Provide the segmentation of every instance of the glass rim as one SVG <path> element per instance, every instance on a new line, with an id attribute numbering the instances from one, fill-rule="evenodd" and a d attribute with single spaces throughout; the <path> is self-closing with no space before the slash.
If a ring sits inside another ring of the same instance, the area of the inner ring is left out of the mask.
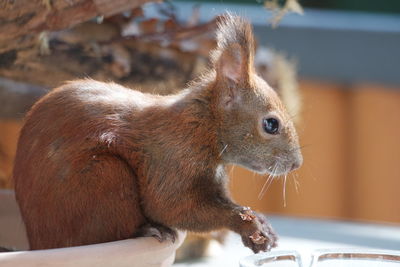
<path id="1" fill-rule="evenodd" d="M 317 249 L 312 252 L 311 257 L 312 257 L 311 266 L 323 261 L 330 260 L 372 260 L 386 262 L 400 262 L 400 251 L 391 250 L 371 249 L 365 248 L 367 249 L 359 248 L 330 248 L 328 249 Z"/>
<path id="2" fill-rule="evenodd" d="M 315 266 L 320 262 L 330 260 L 366 260 L 386 262 L 400 262 L 400 251 L 392 250 L 361 248 L 329 248 L 327 249 L 318 249 L 312 250 L 310 255 L 311 261 L 309 266 Z M 262 266 L 264 263 L 288 260 L 292 261 L 299 267 L 303 267 L 303 259 L 305 255 L 302 256 L 300 252 L 295 250 L 275 250 L 277 251 L 264 252 L 248 256 L 239 261 L 239 267 L 247 267 Z"/>
<path id="3" fill-rule="evenodd" d="M 299 252 L 295 250 L 275 250 L 277 251 L 263 252 L 259 253 L 248 256 L 244 258 L 239 261 L 239 266 L 242 267 L 248 267 L 261 266 L 261 264 L 269 262 L 277 261 L 290 260 L 296 263 L 298 267 L 303 267 L 302 264 L 301 257 Z"/>

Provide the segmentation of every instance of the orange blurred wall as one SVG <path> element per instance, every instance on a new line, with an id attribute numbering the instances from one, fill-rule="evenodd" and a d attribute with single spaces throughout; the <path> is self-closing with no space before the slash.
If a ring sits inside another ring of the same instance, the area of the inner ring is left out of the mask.
<path id="1" fill-rule="evenodd" d="M 19 134 L 19 132 L 22 126 L 22 120 L 10 120 L 12 119 L 4 120 L 0 120 L 0 188 L 4 187 L 9 188 L 11 187 L 11 178 L 14 158 L 16 150 L 17 141 Z"/>

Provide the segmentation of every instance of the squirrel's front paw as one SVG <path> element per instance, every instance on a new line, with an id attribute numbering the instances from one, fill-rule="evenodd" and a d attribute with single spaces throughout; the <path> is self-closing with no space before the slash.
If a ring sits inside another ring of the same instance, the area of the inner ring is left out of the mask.
<path id="1" fill-rule="evenodd" d="M 245 209 L 239 214 L 241 218 L 247 225 L 246 230 L 241 233 L 242 240 L 245 246 L 246 246 L 253 250 L 254 253 L 257 253 L 261 251 L 268 251 L 277 245 L 277 237 L 275 233 L 272 228 L 263 215 L 254 212 L 249 209 Z"/>
<path id="2" fill-rule="evenodd" d="M 143 226 L 142 226 L 138 232 L 135 236 L 138 237 L 152 237 L 156 238 L 159 242 L 170 241 L 173 243 L 175 242 L 177 235 L 177 234 L 176 230 L 170 228 L 162 225 L 156 224 L 147 224 Z"/>

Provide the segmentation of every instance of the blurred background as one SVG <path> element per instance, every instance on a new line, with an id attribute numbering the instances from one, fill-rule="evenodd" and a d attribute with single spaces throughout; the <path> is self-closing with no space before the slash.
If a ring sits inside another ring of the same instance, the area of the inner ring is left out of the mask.
<path id="1" fill-rule="evenodd" d="M 256 175 L 239 167 L 231 167 L 231 188 L 234 199 L 240 203 L 266 213 L 316 218 L 375 222 L 400 224 L 400 1 L 357 0 L 323 1 L 312 0 L 264 1 L 260 0 L 236 1 L 221 0 L 211 1 L 169 1 L 159 4 L 145 3 L 151 0 L 138 1 L 144 5 L 132 4 L 125 0 L 118 0 L 111 6 L 99 1 L 77 0 L 71 1 L 55 0 L 51 1 L 31 1 L 23 7 L 8 1 L 0 12 L 0 17 L 7 17 L 0 25 L 0 188 L 12 188 L 11 174 L 18 135 L 26 112 L 33 103 L 49 90 L 65 80 L 86 77 L 103 80 L 111 80 L 149 92 L 165 94 L 177 91 L 206 68 L 208 52 L 215 46 L 214 31 L 216 17 L 227 10 L 243 16 L 252 22 L 257 40 L 256 66 L 258 71 L 280 94 L 295 120 L 303 148 L 304 164 L 302 168 L 284 179 L 277 179 L 266 185 L 267 177 Z"/>
<path id="2" fill-rule="evenodd" d="M 400 223 L 400 54 L 398 50 L 400 46 L 400 1 L 354 1 L 299 1 L 305 9 L 304 16 L 288 15 L 275 30 L 255 28 L 260 40 L 296 59 L 299 76 L 299 89 L 302 96 L 302 111 L 298 125 L 304 156 L 304 166 L 298 172 L 298 190 L 289 175 L 286 193 L 286 208 L 283 199 L 283 185 L 281 181 L 274 182 L 262 200 L 256 198 L 265 178 L 252 179 L 250 174 L 243 170 L 237 170 L 233 185 L 238 200 L 254 205 L 266 211 L 282 214 L 368 221 L 393 222 Z"/>
<path id="3" fill-rule="evenodd" d="M 341 1 L 299 1 L 304 9 L 304 15 L 290 14 L 284 17 L 277 28 L 273 29 L 265 25 L 265 20 L 257 18 L 258 11 L 256 7 L 244 9 L 244 13 L 254 21 L 256 34 L 260 43 L 283 53 L 289 58 L 297 62 L 298 80 L 298 87 L 301 97 L 301 110 L 297 126 L 304 152 L 304 165 L 295 175 L 289 175 L 286 187 L 286 207 L 285 205 L 282 179 L 272 183 L 262 199 L 257 198 L 266 178 L 256 177 L 244 170 L 235 167 L 232 186 L 234 195 L 238 201 L 271 213 L 350 220 L 400 223 L 400 51 L 400 1 L 345 0 Z M 235 1 L 235 3 L 248 4 L 252 1 Z M 298 181 L 298 190 L 295 184 L 296 176 Z"/>

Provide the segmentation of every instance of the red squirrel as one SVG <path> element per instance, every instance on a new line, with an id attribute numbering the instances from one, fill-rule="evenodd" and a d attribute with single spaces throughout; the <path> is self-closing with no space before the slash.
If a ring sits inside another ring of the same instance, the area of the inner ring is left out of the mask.
<path id="1" fill-rule="evenodd" d="M 244 244 L 255 252 L 266 251 L 275 246 L 277 237 L 263 215 L 234 203 L 227 192 L 228 177 L 225 170 L 226 164 L 236 164 L 262 174 L 282 175 L 298 168 L 302 163 L 298 137 L 291 119 L 274 90 L 256 74 L 253 66 L 254 54 L 254 39 L 251 26 L 245 19 L 232 15 L 223 15 L 218 25 L 217 36 L 218 46 L 211 54 L 211 67 L 203 76 L 194 81 L 185 89 L 174 95 L 162 96 L 142 93 L 113 83 L 105 83 L 88 79 L 69 82 L 53 90 L 36 103 L 28 113 L 20 135 L 14 169 L 14 178 L 16 195 L 26 227 L 31 250 L 84 245 L 118 240 L 140 236 L 153 236 L 161 241 L 174 239 L 177 229 L 199 232 L 204 232 L 226 228 L 239 234 Z"/>

